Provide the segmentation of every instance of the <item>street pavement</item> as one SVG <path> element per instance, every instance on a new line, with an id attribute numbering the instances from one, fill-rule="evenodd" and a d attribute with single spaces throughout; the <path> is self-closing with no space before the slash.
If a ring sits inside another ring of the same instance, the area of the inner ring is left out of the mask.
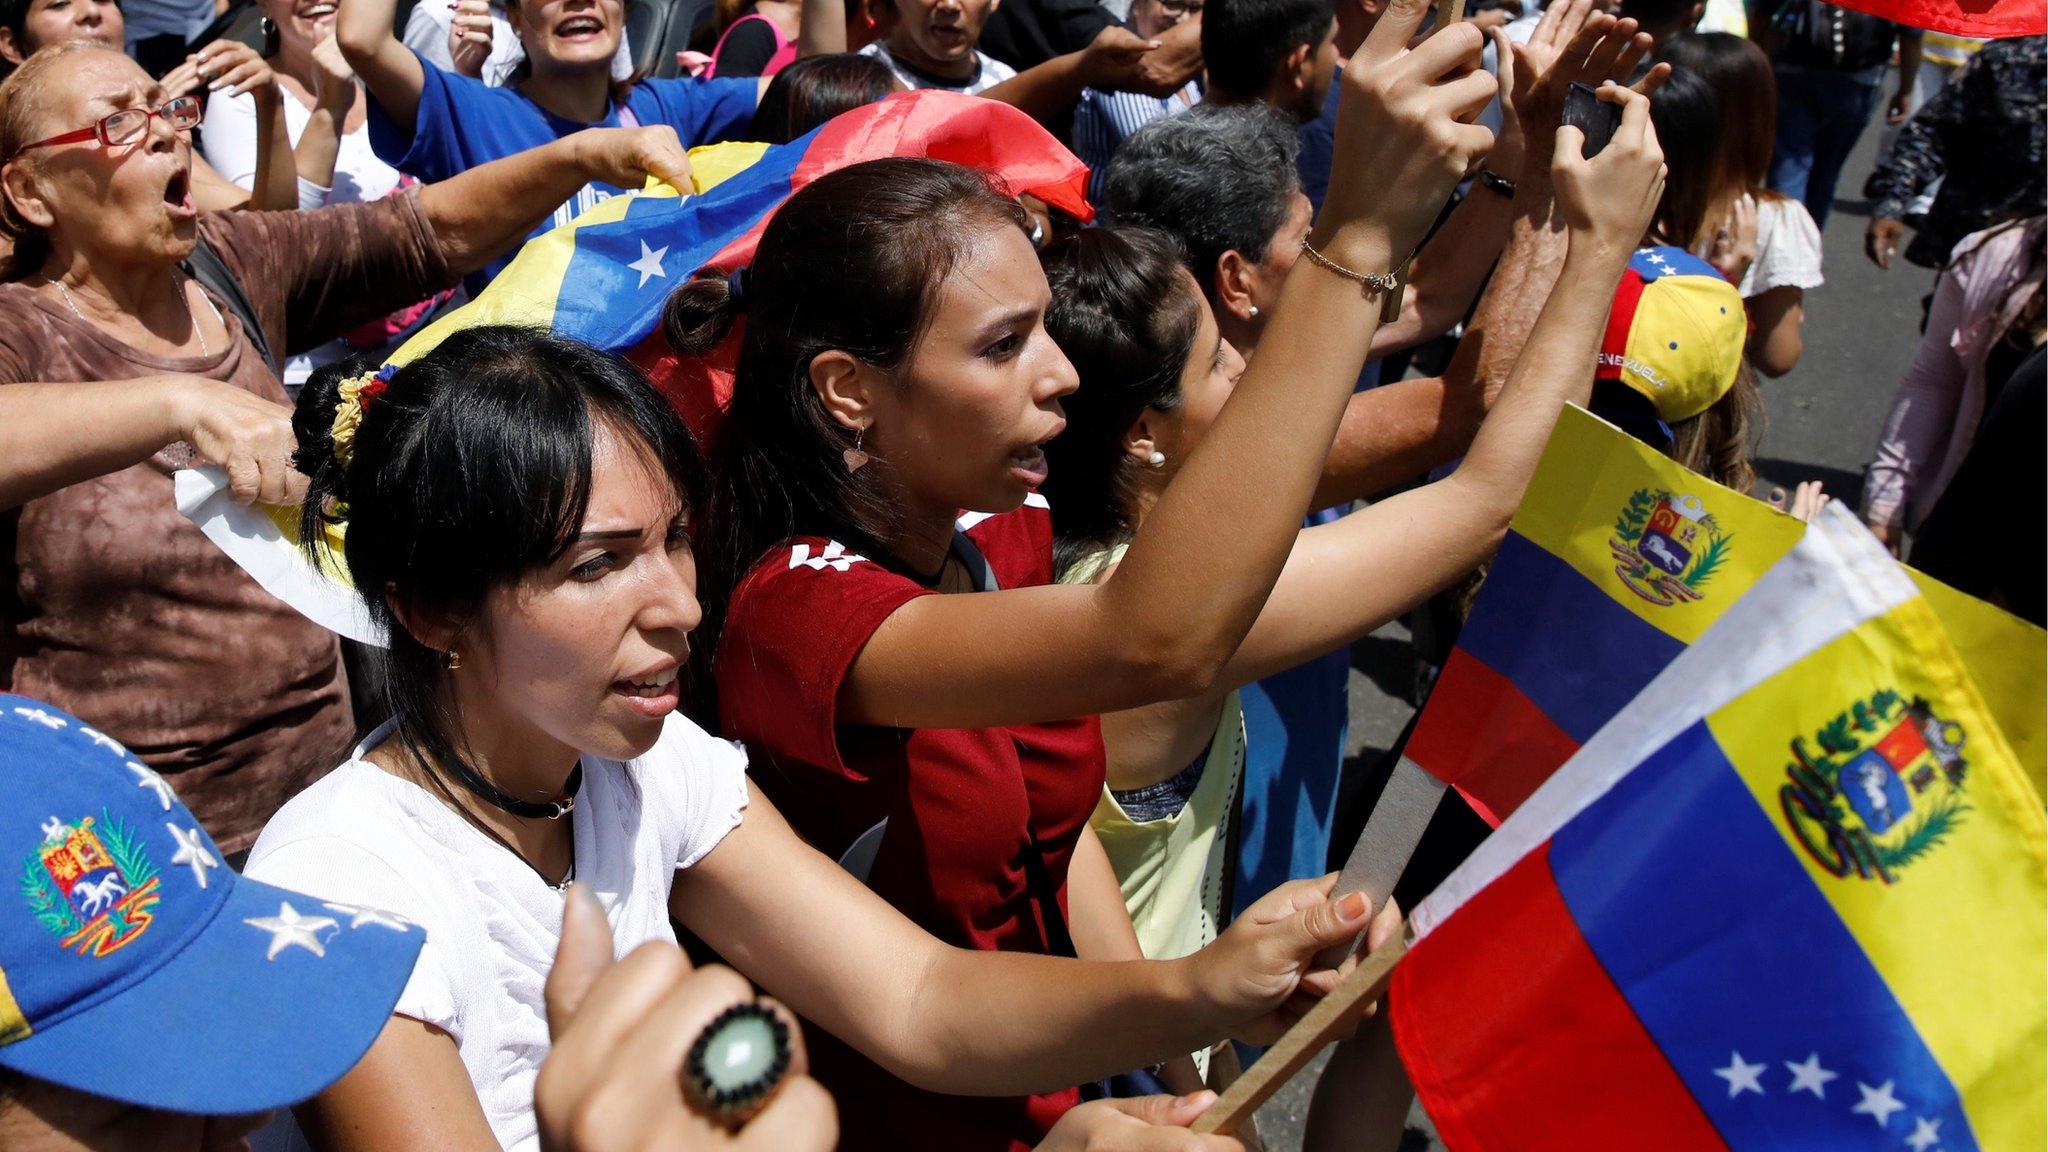
<path id="1" fill-rule="evenodd" d="M 1769 415 L 1757 460 L 1760 492 L 1818 478 L 1829 493 L 1856 506 L 1862 477 L 1897 382 L 1917 346 L 1924 299 L 1932 290 L 1934 273 L 1897 260 L 1890 272 L 1879 270 L 1862 255 L 1862 237 L 1869 211 L 1859 192 L 1874 163 L 1880 125 L 1871 126 L 1845 169 L 1835 209 L 1823 229 L 1825 285 L 1805 293 L 1804 353 L 1798 366 L 1783 378 L 1761 381 Z M 1359 763 L 1371 764 L 1396 741 L 1414 709 L 1405 696 L 1415 679 L 1406 626 L 1395 622 L 1354 646 L 1347 772 Z M 1300 1146 L 1302 1122 L 1319 1063 L 1289 1084 L 1259 1115 L 1260 1128 L 1271 1152 L 1295 1152 Z"/>

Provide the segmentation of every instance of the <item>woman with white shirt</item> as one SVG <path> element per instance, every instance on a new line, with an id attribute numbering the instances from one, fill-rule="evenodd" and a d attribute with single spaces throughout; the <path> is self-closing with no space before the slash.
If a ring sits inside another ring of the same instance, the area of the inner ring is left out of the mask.
<path id="1" fill-rule="evenodd" d="M 255 846 L 246 872 L 339 902 L 385 908 L 426 928 L 428 944 L 382 1035 L 356 1069 L 297 1113 L 316 1149 L 536 1149 L 533 1086 L 549 1040 L 541 992 L 560 934 L 566 884 L 587 884 L 604 906 L 618 953 L 673 936 L 673 918 L 797 1013 L 928 1089 L 959 1094 L 1002 1094 L 1080 1083 L 1209 1045 L 1227 1034 L 1267 1042 L 1341 975 L 1313 965 L 1317 950 L 1366 930 L 1372 909 L 1360 898 L 1326 899 L 1334 877 L 1282 886 L 1206 949 L 1180 961 L 1093 963 L 1009 952 L 974 952 L 942 945 L 798 837 L 748 781 L 746 755 L 676 713 L 699 612 L 689 531 L 704 468 L 687 428 L 643 376 L 624 362 L 540 330 L 467 328 L 408 366 L 355 377 L 331 366 L 310 381 L 294 416 L 299 466 L 311 476 L 304 527 L 314 533 L 345 503 L 347 573 L 390 639 L 381 659 L 395 722 L 372 734 L 338 769 L 284 805 Z M 1372 927 L 1389 936 L 1399 917 L 1383 914 Z"/>
<path id="2" fill-rule="evenodd" d="M 271 35 L 266 58 L 276 76 L 297 172 L 298 208 L 376 201 L 397 191 L 408 179 L 375 155 L 368 140 L 366 103 L 359 97 L 361 87 L 333 38 L 336 0 L 260 0 Z M 394 346 L 459 296 L 454 289 L 369 324 L 323 346 L 287 359 L 281 376 L 288 391 L 294 395 L 314 368 L 362 352 L 379 352 Z M 258 111 L 251 95 L 214 94 L 200 142 L 207 161 L 232 183 L 248 188 L 257 168 Z"/>

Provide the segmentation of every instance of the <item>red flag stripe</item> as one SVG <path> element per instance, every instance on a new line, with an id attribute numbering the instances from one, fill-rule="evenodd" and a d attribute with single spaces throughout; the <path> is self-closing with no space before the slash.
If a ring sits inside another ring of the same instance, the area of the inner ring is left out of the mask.
<path id="1" fill-rule="evenodd" d="M 1585 1152 L 1589 1149 L 1656 1149 L 1660 1152 L 1726 1152 L 1727 1147 L 1580 934 L 1553 877 L 1545 842 L 1415 945 L 1397 968 L 1389 996 L 1395 1039 L 1414 1086 L 1446 1145 L 1458 1152 Z"/>
<path id="2" fill-rule="evenodd" d="M 1579 746 L 1511 681 L 1460 647 L 1452 651 L 1409 746 L 1408 755 L 1417 763 L 1459 789 L 1490 824 L 1497 825 L 1577 751 Z"/>

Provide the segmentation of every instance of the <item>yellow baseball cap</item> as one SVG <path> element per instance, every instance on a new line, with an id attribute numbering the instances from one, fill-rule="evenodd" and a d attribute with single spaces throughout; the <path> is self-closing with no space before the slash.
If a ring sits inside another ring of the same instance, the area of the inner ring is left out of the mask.
<path id="1" fill-rule="evenodd" d="M 1705 261 L 1679 248 L 1653 247 L 1638 250 L 1632 258 L 1616 292 L 1600 354 L 1596 379 L 1618 381 L 1649 400 L 1661 421 L 1673 422 L 1695 416 L 1712 406 L 1732 387 L 1742 362 L 1749 326 L 1738 290 Z"/>

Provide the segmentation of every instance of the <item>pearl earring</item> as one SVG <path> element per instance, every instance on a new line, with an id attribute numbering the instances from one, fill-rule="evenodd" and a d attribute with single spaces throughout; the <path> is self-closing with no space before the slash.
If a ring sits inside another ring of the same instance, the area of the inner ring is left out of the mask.
<path id="1" fill-rule="evenodd" d="M 1260 309 L 1255 305 L 1249 307 L 1249 315 L 1252 319 L 1258 317 L 1260 313 Z"/>
<path id="2" fill-rule="evenodd" d="M 1147 463 L 1150 467 L 1157 468 L 1163 465 L 1166 460 L 1166 456 L 1160 451 L 1154 450 L 1147 457 Z"/>

